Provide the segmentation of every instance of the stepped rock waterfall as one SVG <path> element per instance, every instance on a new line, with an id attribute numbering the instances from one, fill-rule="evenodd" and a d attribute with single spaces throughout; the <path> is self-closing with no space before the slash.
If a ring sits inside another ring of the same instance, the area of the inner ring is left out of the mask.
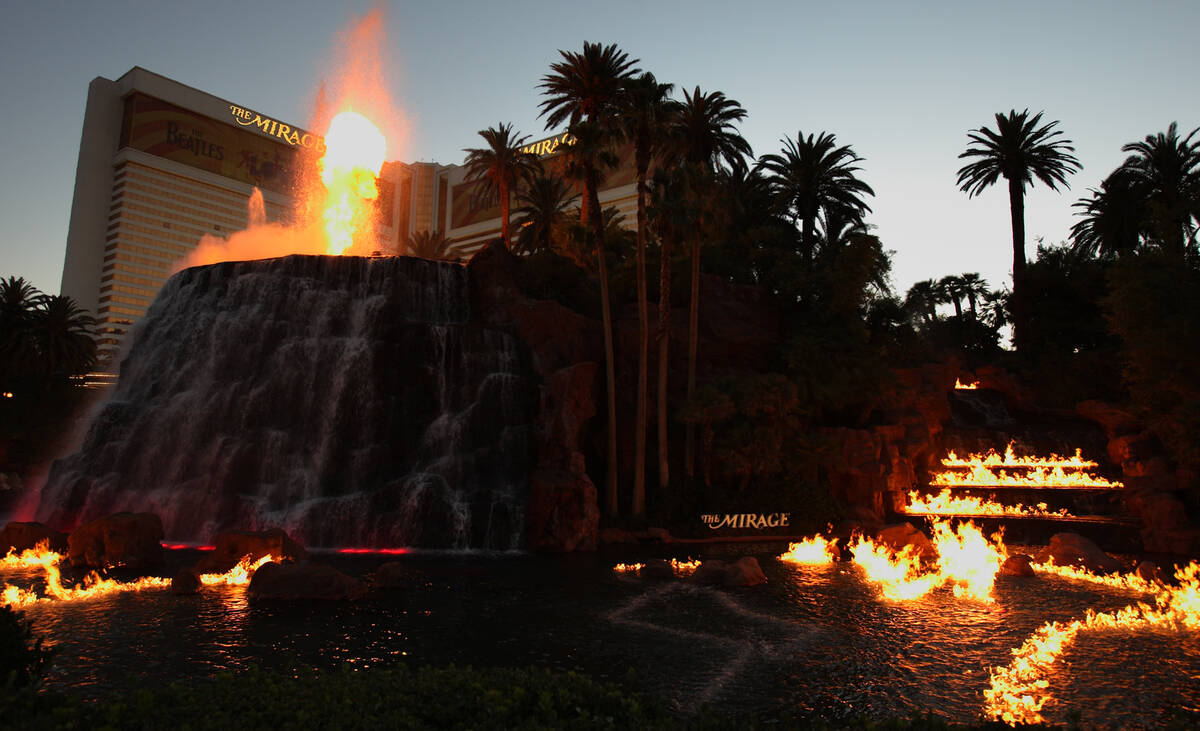
<path id="1" fill-rule="evenodd" d="M 80 451 L 55 463 L 41 496 L 37 518 L 61 529 L 119 510 L 156 512 L 162 519 L 168 540 L 207 542 L 220 530 L 282 527 L 310 546 L 489 548 L 519 548 L 534 447 L 532 433 L 539 384 L 524 345 L 507 333 L 481 325 L 471 317 L 469 271 L 461 265 L 410 258 L 291 256 L 277 259 L 216 264 L 184 270 L 169 280 L 136 330 L 116 388 L 91 425 Z"/>

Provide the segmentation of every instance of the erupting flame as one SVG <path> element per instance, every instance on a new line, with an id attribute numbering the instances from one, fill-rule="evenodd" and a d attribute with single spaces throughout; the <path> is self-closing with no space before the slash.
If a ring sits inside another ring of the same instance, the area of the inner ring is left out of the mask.
<path id="1" fill-rule="evenodd" d="M 1200 564 L 1194 562 L 1176 573 L 1179 586 L 1158 589 L 1153 606 L 1141 602 L 1111 613 L 1099 613 L 1089 610 L 1084 618 L 1063 624 L 1049 622 L 1013 652 L 1014 659 L 1006 667 L 992 668 L 989 688 L 984 691 L 986 715 L 1000 719 L 1007 723 L 1043 723 L 1042 709 L 1049 698 L 1045 692 L 1049 685 L 1045 677 L 1057 660 L 1082 631 L 1101 629 L 1144 629 L 1154 627 L 1195 630 L 1200 628 Z"/>
<path id="2" fill-rule="evenodd" d="M 978 381 L 973 382 L 964 384 L 960 379 L 956 378 L 956 382 L 954 388 L 957 390 L 974 390 L 978 389 L 979 385 Z"/>
<path id="3" fill-rule="evenodd" d="M 922 496 L 916 491 L 910 491 L 904 513 L 916 515 L 992 516 L 1014 516 L 1074 517 L 1065 509 L 1050 511 L 1045 502 L 1029 508 L 1021 504 L 1009 505 L 973 496 L 965 496 L 953 497 L 948 487 L 935 496 Z"/>
<path id="4" fill-rule="evenodd" d="M 77 601 L 97 598 L 123 592 L 168 588 L 172 580 L 159 577 L 147 577 L 127 582 L 101 578 L 97 572 L 90 572 L 85 578 L 81 587 L 63 587 L 59 564 L 63 559 L 63 555 L 47 550 L 47 543 L 39 543 L 37 548 L 28 550 L 15 557 L 11 551 L 4 559 L 0 568 L 41 568 L 45 574 L 45 596 L 40 596 L 34 591 L 6 584 L 0 594 L 0 604 L 21 608 L 48 601 Z M 199 577 L 203 585 L 225 585 L 238 586 L 247 585 L 254 572 L 266 562 L 279 560 L 268 555 L 253 562 L 250 556 L 245 556 L 235 567 L 222 574 L 204 574 Z"/>
<path id="5" fill-rule="evenodd" d="M 1096 462 L 1084 459 L 1079 448 L 1071 458 L 1052 454 L 1048 458 L 1015 456 L 1011 442 L 1002 456 L 991 450 L 986 455 L 972 454 L 963 460 L 952 450 L 941 462 L 946 469 L 933 475 L 931 484 L 940 486 L 1037 488 L 1042 487 L 1067 488 L 1123 488 L 1123 484 L 1092 475 L 1085 471 L 1098 467 Z M 1025 474 L 1010 474 L 1003 468 L 1023 469 Z"/>
<path id="6" fill-rule="evenodd" d="M 373 236 L 374 199 L 378 196 L 377 179 L 386 155 L 386 141 L 384 136 L 370 120 L 354 111 L 344 111 L 333 118 L 325 139 L 326 151 L 320 162 L 320 174 L 327 191 L 322 215 L 328 240 L 328 254 L 340 255 L 358 241 L 365 241 L 365 237 Z"/>
<path id="7" fill-rule="evenodd" d="M 862 568 L 870 581 L 879 584 L 884 598 L 896 601 L 919 598 L 945 584 L 950 584 L 956 597 L 968 597 L 989 603 L 996 575 L 1007 554 L 1000 536 L 994 536 L 995 543 L 989 542 L 978 528 L 969 522 L 956 525 L 943 521 L 933 521 L 933 541 L 938 553 L 938 563 L 927 570 L 915 548 L 907 545 L 899 554 L 886 546 L 860 536 L 850 547 L 854 562 Z"/>
<path id="8" fill-rule="evenodd" d="M 779 556 L 778 560 L 792 563 L 812 565 L 824 565 L 833 563 L 836 557 L 836 547 L 837 539 L 828 540 L 823 536 L 819 535 L 804 539 L 800 542 L 790 544 L 787 552 Z"/>

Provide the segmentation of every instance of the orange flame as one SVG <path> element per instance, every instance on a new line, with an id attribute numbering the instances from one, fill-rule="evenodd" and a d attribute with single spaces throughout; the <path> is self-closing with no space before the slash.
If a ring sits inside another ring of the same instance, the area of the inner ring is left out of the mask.
<path id="1" fill-rule="evenodd" d="M 328 254 L 340 255 L 357 243 L 365 241 L 367 254 L 374 247 L 373 230 L 374 207 L 373 202 L 378 195 L 376 180 L 384 161 L 386 145 L 385 137 L 372 122 L 362 115 L 352 111 L 344 111 L 333 118 L 326 139 L 326 152 L 319 164 L 321 176 L 326 192 L 322 216 L 328 241 Z"/>
<path id="2" fill-rule="evenodd" d="M 1084 472 L 1098 466 L 1096 462 L 1083 459 L 1081 450 L 1077 449 L 1073 457 L 1062 457 L 1053 453 L 1048 457 L 1017 457 L 1010 442 L 1002 456 L 990 450 L 987 455 L 971 454 L 965 460 L 952 451 L 941 462 L 946 469 L 933 475 L 930 484 L 942 486 L 999 487 L 1035 487 L 1123 488 L 1123 483 L 1110 481 Z M 1022 469 L 1025 474 L 1009 473 L 1003 468 Z"/>
<path id="3" fill-rule="evenodd" d="M 974 516 L 1025 516 L 1074 517 L 1065 509 L 1050 511 L 1045 503 L 1039 503 L 1035 506 L 1028 507 L 1021 504 L 1009 505 L 973 496 L 953 496 L 947 487 L 935 496 L 922 496 L 916 491 L 909 491 L 908 502 L 904 509 L 904 513 L 913 515 Z"/>
<path id="4" fill-rule="evenodd" d="M 950 585 L 956 597 L 968 597 L 987 602 L 992 602 L 991 594 L 996 574 L 1008 552 L 999 536 L 993 536 L 994 543 L 987 540 L 980 529 L 969 522 L 954 525 L 945 521 L 933 521 L 933 539 L 938 555 L 937 565 L 927 569 L 914 546 L 906 546 L 899 552 L 860 536 L 850 547 L 854 562 L 862 568 L 870 581 L 879 584 L 882 596 L 893 601 L 917 599 L 946 584 Z"/>
<path id="5" fill-rule="evenodd" d="M 823 536 L 818 535 L 810 538 L 806 538 L 799 542 L 790 543 L 788 551 L 778 557 L 778 560 L 791 563 L 810 565 L 824 565 L 833 563 L 836 557 L 836 547 L 837 539 L 828 540 Z"/>
<path id="6" fill-rule="evenodd" d="M 1050 697 L 1046 692 L 1049 684 L 1045 677 L 1059 657 L 1075 640 L 1081 631 L 1112 629 L 1143 629 L 1157 627 L 1181 630 L 1200 630 L 1200 564 L 1194 562 L 1176 573 L 1179 586 L 1160 588 L 1155 597 L 1153 606 L 1141 602 L 1114 612 L 1096 613 L 1089 609 L 1084 618 L 1061 624 L 1049 621 L 1013 652 L 1013 659 L 1008 666 L 993 668 L 990 675 L 990 687 L 984 691 L 985 714 L 1011 724 L 1045 722 L 1041 712 Z"/>
<path id="7" fill-rule="evenodd" d="M 646 565 L 642 563 L 627 564 L 621 563 L 614 566 L 614 571 L 620 573 L 636 573 L 642 570 Z"/>
<path id="8" fill-rule="evenodd" d="M 269 562 L 279 562 L 281 559 L 268 555 L 253 561 L 250 555 L 246 555 L 232 568 L 225 573 L 217 574 L 201 574 L 199 578 L 201 583 L 207 586 L 217 585 L 238 586 L 248 585 L 254 573 L 263 565 Z"/>
<path id="9" fill-rule="evenodd" d="M 957 390 L 977 390 L 980 382 L 976 381 L 964 384 L 960 379 L 956 378 L 956 382 L 954 388 Z"/>

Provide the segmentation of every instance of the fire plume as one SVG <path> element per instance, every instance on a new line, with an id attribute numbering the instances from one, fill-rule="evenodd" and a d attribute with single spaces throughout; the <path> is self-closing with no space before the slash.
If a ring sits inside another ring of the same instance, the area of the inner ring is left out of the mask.
<path id="1" fill-rule="evenodd" d="M 905 510 L 906 514 L 923 515 L 988 516 L 1008 516 L 1012 517 L 1025 516 L 1072 517 L 1066 509 L 1051 512 L 1045 503 L 1040 503 L 1035 506 L 1025 506 L 1019 503 L 1011 505 L 973 496 L 953 496 L 947 487 L 935 496 L 922 496 L 916 491 L 909 492 Z"/>
<path id="2" fill-rule="evenodd" d="M 810 565 L 826 565 L 834 562 L 837 554 L 836 544 L 838 539 L 827 540 L 824 536 L 817 535 L 810 538 L 806 538 L 799 542 L 790 543 L 788 551 L 778 557 L 778 560 L 791 563 Z"/>
<path id="3" fill-rule="evenodd" d="M 975 390 L 980 386 L 978 381 L 968 383 L 964 383 L 958 378 L 956 377 L 955 390 Z"/>
<path id="4" fill-rule="evenodd" d="M 954 525 L 946 521 L 933 521 L 933 542 L 938 554 L 937 564 L 927 567 L 914 547 L 908 546 L 897 552 L 884 545 L 859 536 L 850 547 L 854 562 L 862 568 L 870 581 L 879 584 L 883 597 L 895 601 L 917 599 L 941 586 L 949 584 L 956 597 L 968 597 L 987 602 L 992 602 L 991 594 L 996 575 L 1007 554 L 1001 539 L 996 535 L 993 542 L 987 540 L 980 529 L 970 522 Z"/>
<path id="5" fill-rule="evenodd" d="M 322 217 L 328 241 L 328 254 L 341 255 L 357 242 L 372 242 L 367 247 L 367 253 L 373 246 L 374 201 L 378 195 L 377 179 L 386 155 L 386 140 L 377 127 L 364 116 L 353 111 L 344 111 L 333 118 L 325 141 L 326 151 L 319 164 L 321 180 L 326 188 Z"/>
<path id="6" fill-rule="evenodd" d="M 34 548 L 25 550 L 18 555 L 14 549 L 10 549 L 7 555 L 0 560 L 0 569 L 19 569 L 38 568 L 44 566 L 47 561 L 52 561 L 56 563 L 62 560 L 62 555 L 49 550 L 49 541 L 41 541 L 36 544 Z"/>
<path id="7" fill-rule="evenodd" d="M 248 585 L 254 573 L 263 565 L 269 562 L 277 562 L 281 560 L 270 555 L 264 556 L 254 561 L 250 555 L 246 555 L 232 568 L 225 573 L 201 574 L 199 578 L 201 583 L 207 586 L 219 585 L 236 586 Z"/>
<path id="8" fill-rule="evenodd" d="M 1050 698 L 1046 691 L 1050 683 L 1045 678 L 1056 661 L 1076 639 L 1080 632 L 1110 629 L 1138 630 L 1152 628 L 1183 630 L 1200 630 L 1200 563 L 1193 562 L 1176 573 L 1178 586 L 1161 588 L 1155 596 L 1153 605 L 1139 602 L 1114 612 L 1099 613 L 1089 610 L 1084 618 L 1065 623 L 1049 622 L 1037 630 L 1034 635 L 1013 651 L 1013 659 L 1007 666 L 992 668 L 989 688 L 984 691 L 986 715 L 1010 723 L 1043 723 L 1042 709 Z"/>

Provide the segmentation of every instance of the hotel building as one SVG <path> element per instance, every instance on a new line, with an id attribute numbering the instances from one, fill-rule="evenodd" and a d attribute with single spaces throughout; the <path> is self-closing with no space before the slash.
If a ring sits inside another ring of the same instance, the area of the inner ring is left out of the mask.
<path id="1" fill-rule="evenodd" d="M 319 155 L 320 137 L 304 129 L 135 66 L 115 81 L 98 77 L 89 86 L 79 152 L 61 289 L 97 317 L 102 365 L 113 370 L 125 334 L 148 307 L 180 258 L 195 248 L 203 235 L 226 236 L 248 225 L 248 203 L 255 187 L 262 192 L 267 222 L 291 222 L 296 212 L 295 182 L 299 171 Z M 499 204 L 481 205 L 463 165 L 385 162 L 379 180 L 377 235 L 381 252 L 404 255 L 407 236 L 422 231 L 442 231 L 451 243 L 451 253 L 465 258 L 500 233 Z M 603 207 L 616 206 L 631 228 L 634 224 L 637 197 L 628 153 L 599 195 Z M 530 143 L 529 148 L 551 165 L 565 134 Z M 470 140 L 465 146 L 481 145 L 483 140 Z"/>

